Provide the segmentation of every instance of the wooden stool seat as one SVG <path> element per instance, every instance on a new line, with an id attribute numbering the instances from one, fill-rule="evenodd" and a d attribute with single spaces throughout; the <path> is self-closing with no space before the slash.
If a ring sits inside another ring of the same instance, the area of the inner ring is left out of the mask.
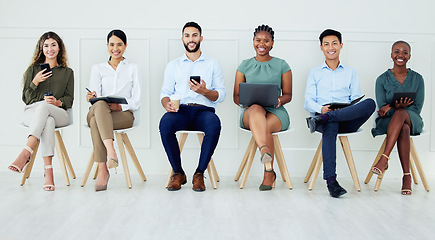
<path id="1" fill-rule="evenodd" d="M 200 146 L 202 145 L 203 139 L 205 134 L 201 131 L 199 131 L 181 130 L 183 131 L 178 131 L 176 132 L 180 134 L 178 140 L 180 152 L 180 155 L 184 147 L 187 137 L 189 133 L 196 134 L 198 138 Z M 213 161 L 213 158 L 211 158 L 209 163 L 207 167 L 207 171 L 210 179 L 211 184 L 214 189 L 217 189 L 217 182 L 219 182 L 220 181 L 215 165 Z M 165 187 L 167 188 L 170 182 L 170 179 L 174 172 L 171 166 L 168 174 Z"/>
<path id="2" fill-rule="evenodd" d="M 252 136 L 244 155 L 244 156 L 240 165 L 237 173 L 235 177 L 235 181 L 239 180 L 243 172 L 242 180 L 240 184 L 240 188 L 243 189 L 246 183 L 255 155 L 257 149 L 257 145 L 253 136 Z M 279 139 L 278 135 L 293 131 L 295 130 L 293 128 L 289 128 L 289 129 L 272 134 L 273 138 L 274 144 L 275 159 L 278 165 L 281 176 L 283 181 L 286 182 L 289 189 L 292 189 L 292 185 L 288 171 L 287 166 Z M 240 130 L 251 133 L 251 131 L 240 127 Z"/>
<path id="3" fill-rule="evenodd" d="M 358 134 L 363 132 L 363 129 L 359 128 L 356 132 L 348 133 L 341 133 L 337 134 L 341 144 L 348 166 L 354 183 L 354 186 L 357 191 L 361 191 L 361 187 L 358 178 L 350 146 L 348 139 L 348 136 Z M 304 182 L 307 183 L 311 177 L 314 171 L 314 175 L 309 185 L 309 190 L 313 190 L 321 166 L 323 162 L 322 151 L 322 139 L 319 144 L 311 164 L 305 177 Z"/>

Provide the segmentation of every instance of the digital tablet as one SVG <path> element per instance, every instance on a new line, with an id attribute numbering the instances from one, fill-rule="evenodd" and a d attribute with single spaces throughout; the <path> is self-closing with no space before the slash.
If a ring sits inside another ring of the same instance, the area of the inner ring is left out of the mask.
<path id="1" fill-rule="evenodd" d="M 352 102 L 348 103 L 333 103 L 329 104 L 329 109 L 332 109 L 333 110 L 342 108 L 347 107 L 353 105 L 361 100 L 365 95 L 362 95 L 362 96 L 355 99 Z M 327 103 L 326 105 L 328 105 Z"/>
<path id="2" fill-rule="evenodd" d="M 392 101 L 390 103 L 390 107 L 395 107 L 395 102 L 397 101 L 399 102 L 401 98 L 410 98 L 413 102 L 416 96 L 416 92 L 395 92 L 393 96 Z"/>

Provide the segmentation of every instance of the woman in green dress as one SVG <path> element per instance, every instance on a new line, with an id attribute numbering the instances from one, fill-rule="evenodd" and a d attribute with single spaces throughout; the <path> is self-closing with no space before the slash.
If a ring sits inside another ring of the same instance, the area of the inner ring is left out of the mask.
<path id="1" fill-rule="evenodd" d="M 288 128 L 290 124 L 290 120 L 287 112 L 283 105 L 291 101 L 292 97 L 292 73 L 288 64 L 284 60 L 270 56 L 270 51 L 273 47 L 274 41 L 274 31 L 268 25 L 262 25 L 254 30 L 253 46 L 257 56 L 245 60 L 241 63 L 236 72 L 233 99 L 235 104 L 239 105 L 239 83 L 247 82 L 250 83 L 273 83 L 278 85 L 282 93 L 278 100 L 276 108 L 269 107 L 263 108 L 262 106 L 255 104 L 247 108 L 244 108 L 241 114 L 240 123 L 241 127 L 245 128 L 250 130 L 260 150 L 261 156 L 261 161 L 264 165 L 265 169 L 263 181 L 260 186 L 260 190 L 271 190 L 274 185 L 276 175 L 273 168 L 274 144 L 272 134 Z"/>
<path id="2" fill-rule="evenodd" d="M 376 120 L 376 127 L 372 129 L 373 136 L 387 133 L 385 149 L 378 163 L 370 170 L 375 174 L 382 176 L 388 167 L 389 156 L 396 142 L 403 172 L 402 187 L 401 193 L 409 196 L 412 192 L 411 187 L 412 181 L 410 173 L 410 135 L 419 135 L 423 128 L 423 122 L 420 114 L 424 101 L 424 82 L 422 76 L 416 72 L 406 67 L 406 65 L 411 56 L 411 47 L 406 41 L 398 41 L 393 44 L 391 55 L 394 64 L 393 68 L 386 71 L 377 78 L 376 85 L 376 99 L 379 109 L 378 113 L 379 117 Z M 395 92 L 416 92 L 415 99 L 402 98 L 395 102 L 395 107 L 389 107 Z"/>

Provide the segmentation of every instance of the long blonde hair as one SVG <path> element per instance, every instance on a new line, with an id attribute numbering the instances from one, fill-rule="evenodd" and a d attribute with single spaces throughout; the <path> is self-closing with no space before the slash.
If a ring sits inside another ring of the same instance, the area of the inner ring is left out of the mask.
<path id="1" fill-rule="evenodd" d="M 58 44 L 59 48 L 59 52 L 57 56 L 57 60 L 58 64 L 63 66 L 68 67 L 68 61 L 65 46 L 61 38 L 55 33 L 50 31 L 43 34 L 39 39 L 36 45 L 31 65 L 38 65 L 45 62 L 45 56 L 43 53 L 43 47 L 44 43 L 46 40 L 51 38 L 55 40 Z"/>

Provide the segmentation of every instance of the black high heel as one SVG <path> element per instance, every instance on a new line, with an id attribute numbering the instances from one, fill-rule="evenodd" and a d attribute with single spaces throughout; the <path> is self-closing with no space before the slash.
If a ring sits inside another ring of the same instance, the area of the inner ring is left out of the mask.
<path id="1" fill-rule="evenodd" d="M 259 187 L 259 190 L 262 191 L 272 190 L 275 186 L 276 176 L 276 172 L 275 174 L 274 170 L 270 170 L 272 171 L 264 171 L 267 172 L 273 172 L 274 176 L 274 181 L 273 179 L 272 185 L 265 185 L 261 184 Z"/>

